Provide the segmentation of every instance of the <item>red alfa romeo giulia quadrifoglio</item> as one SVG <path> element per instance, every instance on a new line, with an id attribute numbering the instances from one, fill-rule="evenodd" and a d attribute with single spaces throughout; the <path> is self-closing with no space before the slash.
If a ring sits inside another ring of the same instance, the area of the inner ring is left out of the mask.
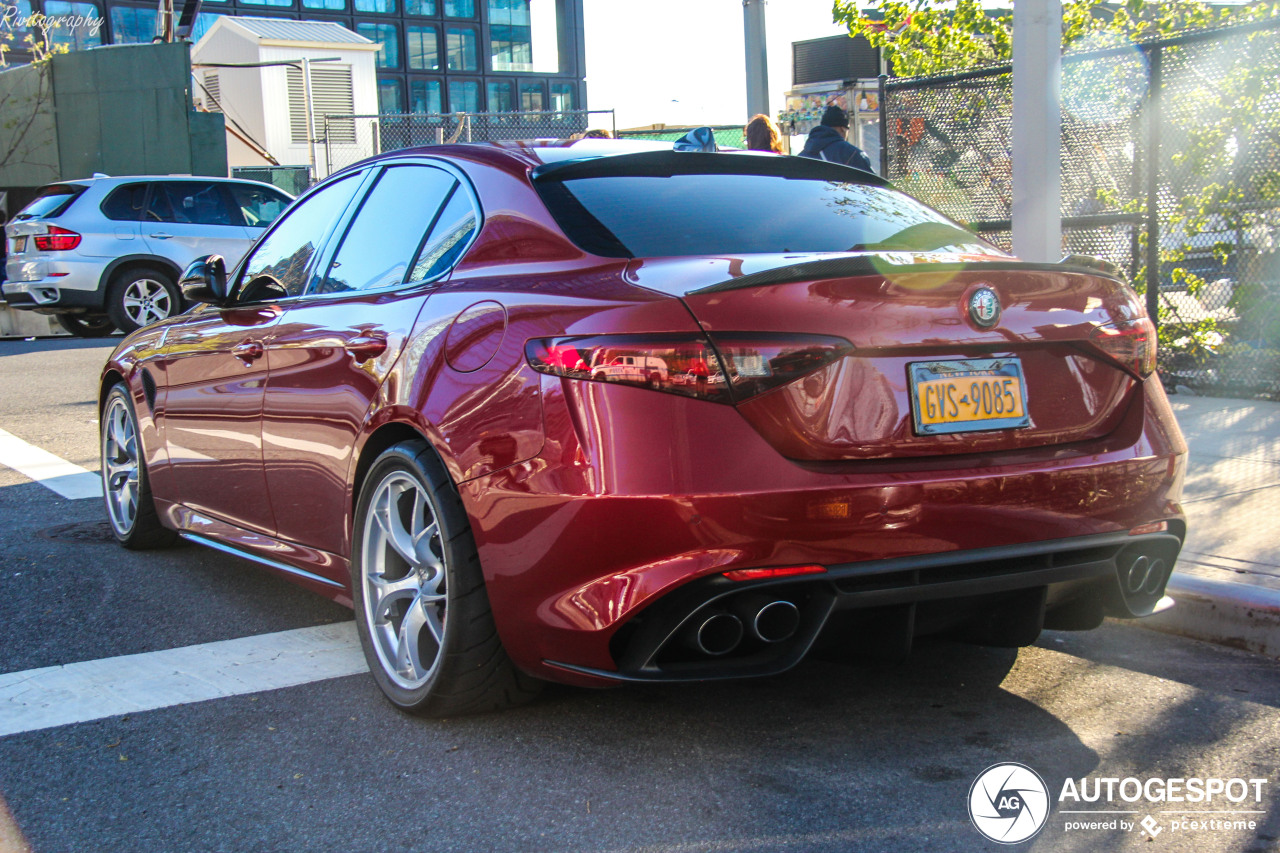
<path id="1" fill-rule="evenodd" d="M 658 143 L 588 142 L 445 146 L 378 156 L 326 179 L 281 216 L 233 271 L 214 256 L 188 270 L 183 289 L 196 309 L 131 334 L 111 356 L 101 379 L 102 469 L 111 524 L 126 548 L 152 547 L 181 537 L 254 560 L 354 609 L 371 672 L 395 705 L 438 715 L 501 707 L 531 695 L 540 678 L 592 686 L 766 675 L 789 669 L 813 649 L 906 651 L 914 636 L 943 630 L 992 645 L 1028 645 L 1043 627 L 1092 628 L 1106 615 L 1144 616 L 1157 607 L 1186 531 L 1179 500 L 1186 449 L 1155 374 L 1155 332 L 1134 292 L 1104 263 L 1075 256 L 1055 265 L 1022 263 L 868 173 L 820 161 L 747 153 L 678 152 Z"/>

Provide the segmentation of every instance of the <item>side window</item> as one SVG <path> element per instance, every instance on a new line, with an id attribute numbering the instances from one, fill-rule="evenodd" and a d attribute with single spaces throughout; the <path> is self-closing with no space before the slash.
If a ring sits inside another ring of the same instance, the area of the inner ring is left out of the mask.
<path id="1" fill-rule="evenodd" d="M 155 183 L 146 218 L 149 221 L 171 222 L 180 224 L 229 225 L 238 224 L 233 218 L 219 185 L 211 182 L 180 181 Z"/>
<path id="2" fill-rule="evenodd" d="M 425 281 L 441 275 L 455 264 L 469 244 L 471 236 L 477 228 L 478 216 L 469 196 L 461 187 L 457 187 L 419 251 L 409 277 L 409 281 Z"/>
<path id="3" fill-rule="evenodd" d="M 238 207 L 245 225 L 251 227 L 264 228 L 272 223 L 290 203 L 289 198 L 283 194 L 265 187 L 232 183 L 227 185 L 231 193 L 234 204 Z"/>
<path id="4" fill-rule="evenodd" d="M 99 207 L 108 219 L 119 221 L 138 221 L 141 217 L 142 211 L 146 201 L 147 183 L 139 183 L 122 185 L 113 190 Z"/>
<path id="5" fill-rule="evenodd" d="M 316 286 L 315 293 L 330 293 L 378 289 L 397 285 L 405 281 L 405 274 L 425 233 L 435 219 L 442 204 L 456 184 L 456 180 L 444 170 L 422 165 L 400 165 L 387 168 L 366 197 L 347 232 L 327 274 Z"/>
<path id="6" fill-rule="evenodd" d="M 305 289 L 309 267 L 323 239 L 344 211 L 360 185 L 364 173 L 357 173 L 343 178 L 318 190 L 290 209 L 269 234 L 256 247 L 246 261 L 240 281 L 245 285 L 262 276 L 271 276 L 291 296 L 300 295 Z M 241 299 L 251 299 L 253 295 L 242 292 Z"/>

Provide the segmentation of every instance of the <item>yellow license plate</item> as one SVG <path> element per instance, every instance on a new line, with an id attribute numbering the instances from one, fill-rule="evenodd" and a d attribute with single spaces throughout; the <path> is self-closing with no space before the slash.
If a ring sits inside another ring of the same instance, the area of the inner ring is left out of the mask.
<path id="1" fill-rule="evenodd" d="M 21 237 L 13 238 L 13 253 L 21 253 L 25 251 L 27 240 L 25 236 Z"/>
<path id="2" fill-rule="evenodd" d="M 1020 362 L 1015 358 L 913 363 L 908 366 L 911 385 L 913 416 L 917 435 L 1020 428 L 1031 424 L 1026 412 L 1026 396 Z"/>

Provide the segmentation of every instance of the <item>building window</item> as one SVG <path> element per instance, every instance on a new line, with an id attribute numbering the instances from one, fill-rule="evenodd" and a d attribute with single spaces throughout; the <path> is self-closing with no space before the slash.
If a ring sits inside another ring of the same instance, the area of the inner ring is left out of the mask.
<path id="1" fill-rule="evenodd" d="M 441 82 L 437 80 L 410 80 L 410 89 L 411 112 L 416 113 L 437 115 L 443 113 Z"/>
<path id="2" fill-rule="evenodd" d="M 447 68 L 451 71 L 478 71 L 477 52 L 477 39 L 475 30 L 470 28 L 456 27 L 448 27 L 447 32 Z"/>
<path id="3" fill-rule="evenodd" d="M 202 13 L 198 15 L 192 30 L 191 39 L 193 43 L 199 41 L 208 31 L 222 14 L 210 13 Z"/>
<path id="4" fill-rule="evenodd" d="M 450 80 L 448 84 L 449 90 L 449 107 L 451 112 L 460 112 L 475 113 L 480 111 L 480 86 L 478 81 L 468 80 Z"/>
<path id="5" fill-rule="evenodd" d="M 154 8 L 118 7 L 110 8 L 110 14 L 113 42 L 117 44 L 149 43 L 156 34 L 157 13 Z"/>
<path id="6" fill-rule="evenodd" d="M 380 114 L 400 114 L 404 112 L 403 103 L 404 99 L 403 82 L 398 78 L 378 77 L 378 90 L 379 110 Z"/>
<path id="7" fill-rule="evenodd" d="M 69 50 L 80 50 L 102 45 L 104 34 L 100 27 L 96 28 L 91 25 L 82 24 L 76 27 L 53 27 L 48 31 L 54 46 L 65 46 Z M 49 18 L 64 17 L 77 17 L 96 20 L 101 18 L 98 7 L 94 4 L 82 2 L 66 2 L 66 0 L 45 0 L 45 13 Z"/>
<path id="8" fill-rule="evenodd" d="M 560 73 L 559 40 L 559 18 L 554 0 L 487 0 L 490 40 L 489 49 L 492 70 L 555 73 Z"/>
<path id="9" fill-rule="evenodd" d="M 576 107 L 576 86 L 572 83 L 553 83 L 551 85 L 551 110 L 558 112 L 573 111 Z"/>
<path id="10" fill-rule="evenodd" d="M 495 82 L 491 81 L 487 83 L 487 100 L 489 112 L 513 112 L 512 82 L 507 81 Z"/>
<path id="11" fill-rule="evenodd" d="M 278 7 L 291 7 L 294 5 L 293 0 L 237 0 L 242 5 L 254 5 Z"/>
<path id="12" fill-rule="evenodd" d="M 545 107 L 545 91 L 542 83 L 521 83 L 520 88 L 520 97 L 521 111 L 529 112 L 534 111 L 543 111 Z"/>
<path id="13" fill-rule="evenodd" d="M 446 17 L 461 18 L 475 18 L 475 9 L 474 0 L 444 0 L 444 14 Z"/>
<path id="14" fill-rule="evenodd" d="M 376 67 L 380 69 L 396 69 L 400 68 L 398 28 L 395 24 L 373 23 L 361 22 L 356 24 L 356 31 L 361 35 L 370 39 L 381 46 L 377 59 Z"/>
<path id="15" fill-rule="evenodd" d="M 422 26 L 408 25 L 407 30 L 407 63 L 408 69 L 438 71 L 440 67 L 437 29 L 432 26 Z"/>
<path id="16" fill-rule="evenodd" d="M 328 11 L 346 11 L 347 7 L 346 0 L 302 0 L 302 4 L 304 8 Z"/>
<path id="17" fill-rule="evenodd" d="M 405 0 L 405 14 L 413 16 L 434 16 L 438 14 L 437 11 L 436 0 Z"/>
<path id="18" fill-rule="evenodd" d="M 356 12 L 365 13 L 388 14 L 395 14 L 397 10 L 396 0 L 354 0 L 354 7 Z"/>

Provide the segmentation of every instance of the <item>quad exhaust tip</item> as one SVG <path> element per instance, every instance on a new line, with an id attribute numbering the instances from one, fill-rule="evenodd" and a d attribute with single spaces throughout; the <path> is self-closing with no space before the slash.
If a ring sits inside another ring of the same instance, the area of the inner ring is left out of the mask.
<path id="1" fill-rule="evenodd" d="M 747 602 L 746 608 L 750 613 L 744 620 L 749 627 L 752 636 L 766 643 L 777 643 L 791 638 L 797 632 L 800 622 L 800 614 L 795 604 L 788 600 L 767 600 L 763 603 Z"/>
<path id="2" fill-rule="evenodd" d="M 689 637 L 690 643 L 695 650 L 710 656 L 721 656 L 732 652 L 740 643 L 744 635 L 743 622 L 736 616 L 727 612 L 716 610 L 709 610 L 699 615 L 693 626 Z"/>

